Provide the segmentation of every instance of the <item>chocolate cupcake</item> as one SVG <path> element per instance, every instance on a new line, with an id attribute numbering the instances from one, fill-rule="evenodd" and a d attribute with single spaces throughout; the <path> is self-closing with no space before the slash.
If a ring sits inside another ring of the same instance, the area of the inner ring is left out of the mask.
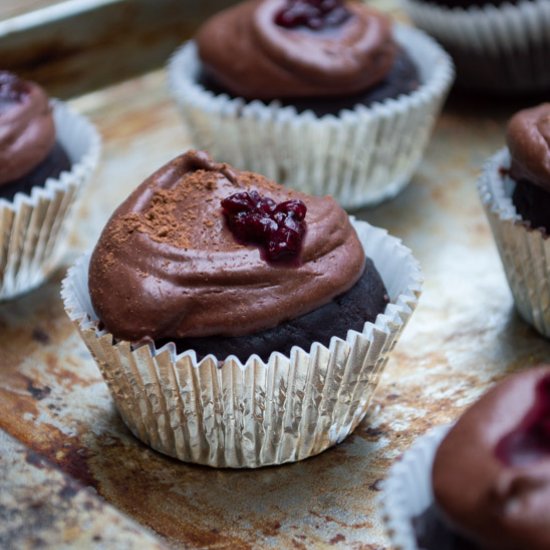
<path id="1" fill-rule="evenodd" d="M 451 55 L 457 67 L 457 87 L 467 90 L 503 95 L 543 92 L 550 90 L 550 74 L 548 70 L 548 59 L 550 52 L 550 37 L 547 31 L 550 18 L 550 5 L 547 0 L 485 0 L 403 0 L 406 9 L 415 23 L 439 41 Z"/>
<path id="2" fill-rule="evenodd" d="M 550 246 L 547 232 L 550 225 L 544 206 L 549 203 L 550 183 L 550 102 L 534 108 L 521 111 L 514 116 L 508 125 L 507 138 L 508 148 L 499 152 L 487 162 L 478 184 L 480 196 L 490 223 L 516 306 L 521 316 L 546 337 L 550 337 Z"/>
<path id="3" fill-rule="evenodd" d="M 451 429 L 441 428 L 422 438 L 405 454 L 401 462 L 393 466 L 385 486 L 385 508 L 392 539 L 397 549 L 454 550 L 480 550 L 486 548 L 497 550 L 545 550 L 550 547 L 550 439 L 550 366 L 543 366 L 511 376 L 493 388 L 466 411 Z"/>
<path id="4" fill-rule="evenodd" d="M 206 154 L 192 151 L 175 159 L 152 175 L 116 210 L 103 232 L 93 253 L 72 268 L 63 284 L 64 305 L 105 376 L 122 417 L 135 435 L 157 450 L 186 461 L 222 467 L 253 467 L 299 460 L 318 453 L 346 437 L 364 416 L 388 353 L 415 306 L 419 292 L 419 269 L 410 252 L 387 234 L 364 223 L 351 221 L 331 197 L 311 197 L 278 185 L 258 174 L 238 171 L 228 165 L 213 163 Z"/>
<path id="5" fill-rule="evenodd" d="M 302 0 L 250 0 L 224 11 L 205 23 L 194 40 L 184 45 L 172 58 L 169 65 L 170 86 L 196 144 L 212 151 L 218 158 L 261 173 L 305 192 L 319 195 L 330 194 L 346 207 L 356 207 L 379 202 L 396 194 L 407 184 L 422 154 L 436 116 L 452 80 L 452 66 L 447 56 L 435 43 L 418 31 L 397 25 L 393 27 L 386 17 L 359 3 L 337 1 L 324 3 Z"/>
<path id="6" fill-rule="evenodd" d="M 64 243 L 67 221 L 72 205 L 85 182 L 89 179 L 99 157 L 99 136 L 89 122 L 79 115 L 73 114 L 62 102 L 50 101 L 42 88 L 32 82 L 22 80 L 10 73 L 0 71 L 0 224 L 3 228 L 0 250 L 0 299 L 6 299 L 27 291 L 41 283 L 56 266 Z"/>
<path id="7" fill-rule="evenodd" d="M 33 82 L 24 81 L 7 72 L 0 72 L 0 121 L 1 127 L 0 140 L 0 198 L 11 200 L 19 192 L 29 194 L 31 189 L 36 186 L 43 186 L 48 178 L 58 178 L 62 172 L 70 170 L 70 162 L 65 151 L 56 139 L 56 131 L 49 100 L 43 89 Z"/>

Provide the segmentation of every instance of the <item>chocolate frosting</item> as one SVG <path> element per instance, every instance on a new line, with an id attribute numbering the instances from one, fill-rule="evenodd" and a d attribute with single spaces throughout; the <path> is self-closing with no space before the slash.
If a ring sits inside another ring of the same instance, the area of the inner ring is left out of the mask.
<path id="1" fill-rule="evenodd" d="M 0 71 L 0 185 L 14 181 L 28 173 L 45 159 L 53 148 L 55 143 L 55 128 L 51 109 L 47 95 L 41 87 L 31 81 L 23 81 L 9 73 Z"/>
<path id="2" fill-rule="evenodd" d="M 203 152 L 191 151 L 174 159 L 145 180 L 115 212 L 107 224 L 92 255 L 89 273 L 89 287 L 93 306 L 104 325 L 115 337 L 132 341 L 151 339 L 217 335 L 236 336 L 254 333 L 311 311 L 352 287 L 363 271 L 365 258 L 361 244 L 346 214 L 332 197 L 312 197 L 283 187 L 257 174 L 237 171 L 228 165 L 215 163 Z M 262 258 L 258 247 L 239 244 L 226 226 L 219 201 L 232 193 L 254 190 L 277 201 L 300 199 L 307 205 L 306 228 L 299 265 L 266 263 Z"/>
<path id="3" fill-rule="evenodd" d="M 545 103 L 536 107 L 520 111 L 509 121 L 507 132 L 507 143 L 512 160 L 510 172 L 510 176 L 517 181 L 524 180 L 540 186 L 550 193 L 550 103 Z"/>
<path id="4" fill-rule="evenodd" d="M 511 377 L 491 390 L 465 413 L 443 441 L 437 452 L 433 468 L 433 486 L 436 502 L 455 528 L 480 544 L 482 548 L 509 550 L 549 550 L 550 544 L 550 454 L 521 466 L 507 464 L 495 452 L 503 438 L 514 432 L 531 411 L 535 401 L 536 389 L 542 379 L 550 375 L 550 366 L 530 370 Z"/>
<path id="5" fill-rule="evenodd" d="M 288 29 L 275 24 L 276 13 L 285 5 L 285 0 L 250 0 L 221 12 L 205 23 L 196 36 L 200 58 L 207 73 L 229 92 L 242 98 L 263 100 L 339 96 L 362 92 L 381 81 L 389 71 L 393 63 L 397 49 L 392 37 L 390 19 L 358 3 L 353 2 L 346 4 L 352 15 L 338 27 L 316 31 L 305 28 Z"/>

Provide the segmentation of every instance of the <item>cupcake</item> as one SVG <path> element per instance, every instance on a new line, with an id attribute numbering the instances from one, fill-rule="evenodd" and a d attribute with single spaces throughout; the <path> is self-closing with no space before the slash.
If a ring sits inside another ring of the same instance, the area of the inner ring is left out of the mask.
<path id="1" fill-rule="evenodd" d="M 456 65 L 457 73 L 457 86 L 463 89 L 504 95 L 550 91 L 550 74 L 548 70 L 548 59 L 550 52 L 550 36 L 547 31 L 550 18 L 550 4 L 546 0 L 403 0 L 405 7 L 416 24 L 437 39 L 451 55 Z"/>
<path id="2" fill-rule="evenodd" d="M 488 161 L 479 180 L 478 188 L 500 255 L 516 306 L 521 316 L 546 337 L 550 337 L 550 243 L 548 239 L 550 224 L 547 208 L 550 204 L 550 102 L 537 107 L 520 111 L 510 120 L 507 131 L 507 148 L 499 152 Z"/>
<path id="3" fill-rule="evenodd" d="M 3 228 L 0 246 L 0 299 L 10 298 L 39 286 L 57 265 L 64 246 L 68 218 L 73 204 L 85 182 L 89 179 L 98 159 L 100 140 L 98 134 L 88 121 L 72 112 L 62 102 L 50 101 L 42 88 L 33 82 L 25 81 L 8 72 L 0 71 L 0 224 Z"/>
<path id="4" fill-rule="evenodd" d="M 446 53 L 420 31 L 391 23 L 386 17 L 358 2 L 298 0 L 249 0 L 223 11 L 205 23 L 195 37 L 175 53 L 169 64 L 170 87 L 196 145 L 210 150 L 217 158 L 254 171 L 305 192 L 318 195 L 330 194 L 346 207 L 353 208 L 382 201 L 395 195 L 408 183 L 422 155 L 435 120 L 453 77 L 452 65 Z"/>
<path id="5" fill-rule="evenodd" d="M 393 467 L 385 487 L 386 514 L 395 546 L 400 549 L 445 549 L 544 550 L 550 548 L 550 384 L 550 366 L 543 366 L 510 377 L 492 389 L 466 411 L 450 431 L 440 430 L 425 437 L 406 453 L 402 461 Z"/>
<path id="6" fill-rule="evenodd" d="M 419 293 L 419 269 L 409 250 L 383 231 L 350 219 L 332 197 L 310 197 L 279 185 L 262 176 L 213 162 L 206 153 L 190 151 L 167 164 L 142 183 L 110 218 L 91 256 L 84 257 L 69 271 L 62 290 L 65 307 L 105 377 L 122 418 L 135 435 L 154 449 L 186 461 L 221 467 L 255 467 L 298 460 L 314 455 L 343 440 L 364 417 L 388 354 L 415 307 Z"/>

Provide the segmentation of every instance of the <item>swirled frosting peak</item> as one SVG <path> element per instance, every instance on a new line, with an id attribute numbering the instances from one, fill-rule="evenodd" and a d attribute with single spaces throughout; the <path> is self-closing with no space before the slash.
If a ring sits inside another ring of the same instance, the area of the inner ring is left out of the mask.
<path id="1" fill-rule="evenodd" d="M 257 332 L 312 311 L 351 288 L 361 275 L 365 262 L 362 246 L 346 214 L 331 197 L 313 197 L 285 188 L 257 174 L 238 171 L 226 164 L 215 163 L 203 152 L 191 151 L 174 159 L 145 180 L 115 212 L 107 224 L 92 255 L 89 273 L 89 289 L 94 308 L 107 329 L 118 338 L 133 340 L 219 335 L 236 336 Z M 220 202 L 234 193 L 255 192 L 277 203 L 291 200 L 302 201 L 308 209 L 304 219 L 308 226 L 301 246 L 299 263 L 266 262 L 258 246 L 244 243 L 236 238 L 228 227 Z"/>
<path id="2" fill-rule="evenodd" d="M 48 98 L 43 89 L 33 82 L 23 81 L 12 74 L 4 71 L 0 71 L 0 185 L 14 181 L 28 173 L 45 159 L 52 149 L 55 143 L 55 128 Z"/>
<path id="3" fill-rule="evenodd" d="M 550 103 L 545 103 L 536 107 L 519 111 L 509 122 L 507 132 L 507 143 L 512 160 L 510 175 L 516 181 L 524 180 L 539 185 L 550 193 Z"/>
<path id="4" fill-rule="evenodd" d="M 345 12 L 335 11 L 320 14 L 318 29 L 307 24 L 286 26 L 279 24 L 286 8 L 291 9 L 290 0 L 249 0 L 219 13 L 204 24 L 196 36 L 200 58 L 207 75 L 232 94 L 246 98 L 262 100 L 344 96 L 364 91 L 383 80 L 393 64 L 397 49 L 392 37 L 390 22 L 387 18 L 357 2 L 345 3 Z M 324 21 L 330 21 L 331 14 L 346 13 L 350 16 L 334 18 L 337 24 L 324 25 Z M 296 17 L 291 21 L 302 21 Z M 299 1 L 307 5 L 306 0 Z"/>

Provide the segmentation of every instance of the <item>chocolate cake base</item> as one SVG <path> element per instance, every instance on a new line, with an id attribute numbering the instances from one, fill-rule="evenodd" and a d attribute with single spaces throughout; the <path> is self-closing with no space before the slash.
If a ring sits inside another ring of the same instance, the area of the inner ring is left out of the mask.
<path id="1" fill-rule="evenodd" d="M 518 213 L 529 226 L 534 229 L 545 229 L 546 235 L 550 235 L 550 194 L 539 186 L 531 183 L 525 180 L 519 180 L 516 184 L 512 197 L 512 201 Z"/>
<path id="2" fill-rule="evenodd" d="M 369 107 L 376 102 L 380 102 L 387 99 L 394 99 L 400 96 L 409 94 L 417 89 L 420 84 L 420 78 L 416 66 L 405 50 L 400 49 L 391 70 L 385 79 L 374 87 L 362 93 L 341 98 L 318 98 L 287 100 L 280 100 L 283 106 L 294 106 L 299 113 L 309 110 L 313 111 L 317 116 L 336 115 L 341 111 L 346 109 L 350 110 L 359 105 Z M 225 93 L 231 97 L 235 97 L 219 86 L 207 75 L 203 73 L 199 79 L 199 83 L 206 89 L 216 94 Z"/>
<path id="3" fill-rule="evenodd" d="M 478 545 L 466 539 L 452 531 L 444 522 L 437 511 L 435 505 L 432 505 L 420 515 L 413 518 L 411 521 L 417 542 L 418 548 L 425 550 L 481 550 Z"/>
<path id="4" fill-rule="evenodd" d="M 360 279 L 350 290 L 323 306 L 307 314 L 267 330 L 252 335 L 237 337 L 213 337 L 191 338 L 175 340 L 178 354 L 191 349 L 196 351 L 199 360 L 211 353 L 221 361 L 230 355 L 235 355 L 244 363 L 253 353 L 258 355 L 266 362 L 272 352 L 278 351 L 289 357 L 292 346 L 298 346 L 308 352 L 313 342 L 318 342 L 328 347 L 331 337 L 336 336 L 345 340 L 348 330 L 352 329 L 361 332 L 366 321 L 374 322 L 378 314 L 384 311 L 389 300 L 383 283 L 372 261 L 367 259 L 365 269 Z M 174 339 L 164 339 L 155 341 L 157 348 Z"/>
<path id="5" fill-rule="evenodd" d="M 63 171 L 67 171 L 71 169 L 71 163 L 63 147 L 57 142 L 48 156 L 30 172 L 24 176 L 16 180 L 0 185 L 0 198 L 8 200 L 12 200 L 17 193 L 22 193 L 30 195 L 32 188 L 38 186 L 43 186 L 48 178 L 58 178 Z"/>

